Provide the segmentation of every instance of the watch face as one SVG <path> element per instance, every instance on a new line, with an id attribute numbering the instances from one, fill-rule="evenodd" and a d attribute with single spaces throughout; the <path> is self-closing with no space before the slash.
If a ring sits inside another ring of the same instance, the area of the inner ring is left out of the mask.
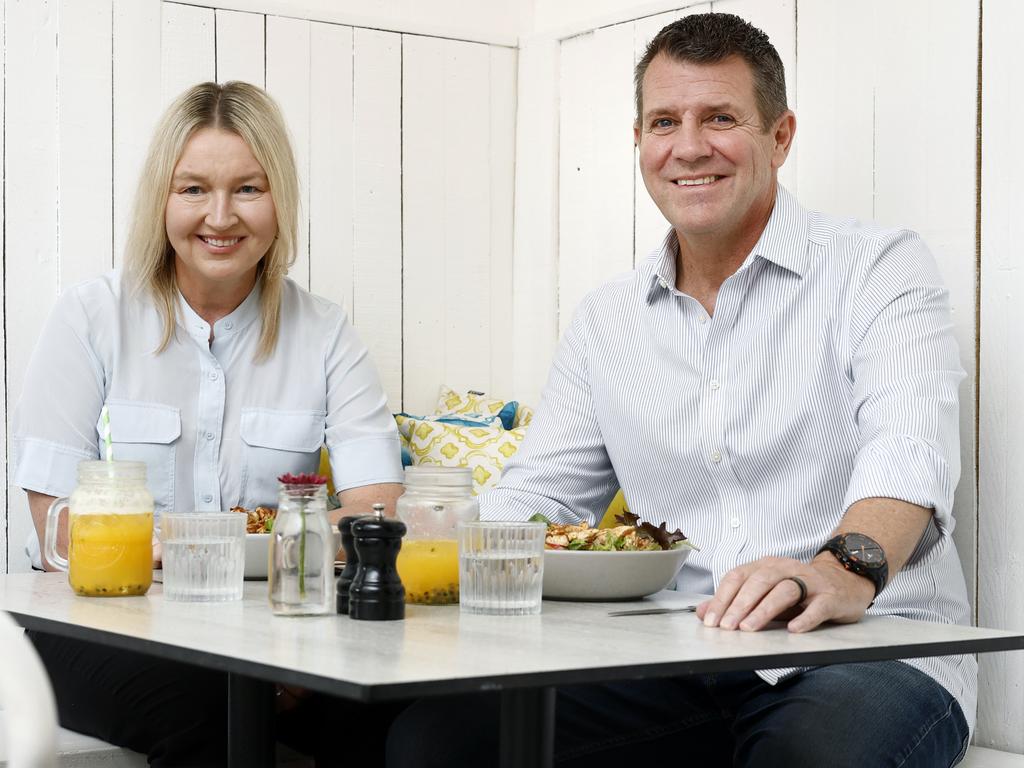
<path id="1" fill-rule="evenodd" d="M 852 533 L 845 536 L 845 544 L 849 557 L 866 565 L 871 566 L 882 565 L 885 561 L 884 551 L 878 544 L 868 537 L 861 534 Z"/>

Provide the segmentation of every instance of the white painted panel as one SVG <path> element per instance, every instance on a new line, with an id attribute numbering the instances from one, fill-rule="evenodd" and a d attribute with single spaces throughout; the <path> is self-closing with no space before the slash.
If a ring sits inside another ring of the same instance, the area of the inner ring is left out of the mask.
<path id="1" fill-rule="evenodd" d="M 704 4 L 688 0 L 534 0 L 533 4 L 532 30 L 538 34 L 554 34 L 560 37 L 566 37 L 602 27 L 677 11 Z"/>
<path id="2" fill-rule="evenodd" d="M 113 188 L 114 256 L 115 265 L 122 262 L 130 212 L 151 136 L 163 105 L 160 90 L 154 86 L 161 79 L 161 4 L 159 0 L 113 0 L 113 41 L 112 45 L 113 93 Z"/>
<path id="3" fill-rule="evenodd" d="M 396 34 L 356 28 L 354 32 L 354 86 L 353 175 L 355 195 L 354 212 L 354 259 L 353 276 L 355 291 L 352 312 L 354 322 L 378 369 L 392 412 L 402 409 L 402 317 L 401 113 L 401 37 Z"/>
<path id="4" fill-rule="evenodd" d="M 648 193 L 639 168 L 638 152 L 634 164 L 635 214 L 634 218 L 635 260 L 640 261 L 653 250 L 660 246 L 668 229 L 668 223 Z M 634 66 L 644 54 L 647 46 L 657 33 L 665 26 L 675 20 L 691 14 L 708 12 L 711 8 L 710 2 L 684 9 L 646 17 L 636 21 L 634 25 Z"/>
<path id="5" fill-rule="evenodd" d="M 514 1 L 470 2 L 466 0 L 367 0 L 179 0 L 188 4 L 253 12 L 381 30 L 404 32 L 460 40 L 468 40 L 510 46 L 516 46 L 521 18 L 528 19 L 531 14 L 526 4 Z"/>
<path id="6" fill-rule="evenodd" d="M 634 44 L 632 23 L 602 29 L 564 41 L 562 48 L 559 154 L 560 158 L 559 289 L 559 331 L 564 331 L 581 299 L 592 289 L 633 266 L 633 189 L 634 177 L 632 69 Z"/>
<path id="7" fill-rule="evenodd" d="M 222 83 L 232 80 L 241 80 L 263 87 L 265 83 L 265 18 L 262 14 L 241 12 L 217 9 L 215 19 L 216 45 L 216 80 Z"/>
<path id="8" fill-rule="evenodd" d="M 767 34 L 780 56 L 786 73 L 787 101 L 791 109 L 796 110 L 796 52 L 797 17 L 796 0 L 714 0 L 712 7 L 713 12 L 732 13 L 743 18 Z M 779 173 L 779 182 L 795 193 L 799 193 L 797 153 L 792 151 Z"/>
<path id="9" fill-rule="evenodd" d="M 169 2 L 162 2 L 161 75 L 161 92 L 165 106 L 189 87 L 201 82 L 214 80 L 216 76 L 214 18 L 214 10 Z"/>
<path id="10" fill-rule="evenodd" d="M 31 3 L 9 2 L 6 7 L 5 90 L 7 120 L 4 133 L 5 175 L 5 313 L 8 330 L 6 351 L 7 401 L 13 406 L 20 396 L 24 371 L 42 325 L 55 300 L 58 287 L 57 234 L 57 156 L 58 142 L 56 97 L 58 68 L 57 53 L 58 11 L 57 0 L 37 0 Z M 32 528 L 25 493 L 12 488 L 8 510 L 8 569 L 15 572 L 29 569 L 21 547 Z"/>
<path id="11" fill-rule="evenodd" d="M 920 232 L 933 252 L 950 293 L 955 333 L 968 379 L 961 387 L 961 480 L 955 500 L 956 527 L 955 536 L 973 599 L 976 542 L 975 455 L 975 229 L 976 79 L 978 7 L 973 3 L 953 3 L 936 15 L 929 0 L 904 0 L 896 5 L 879 1 L 876 13 L 885 15 L 886 23 L 878 27 L 874 40 L 877 77 L 875 87 L 875 217 L 885 225 L 906 227 Z"/>
<path id="12" fill-rule="evenodd" d="M 807 207 L 870 220 L 874 218 L 874 86 L 878 73 L 872 41 L 875 34 L 873 15 L 868 4 L 853 4 L 840 0 L 821 0 L 801 5 L 796 76 L 797 126 L 794 149 L 799 154 L 798 181 L 801 202 Z"/>
<path id="13" fill-rule="evenodd" d="M 446 146 L 450 122 L 447 118 L 451 104 L 446 102 L 445 42 L 435 38 L 403 37 L 402 123 L 403 341 L 403 408 L 412 413 L 431 412 L 440 385 L 446 383 L 447 303 L 455 297 L 448 294 L 447 222 L 445 216 L 448 192 Z M 467 110 L 456 115 L 478 115 L 478 111 L 467 105 Z M 466 122 L 479 127 L 478 118 Z M 485 389 L 477 384 L 470 384 L 470 388 Z"/>
<path id="14" fill-rule="evenodd" d="M 0 573 L 6 573 L 8 569 L 8 528 L 7 524 L 11 493 L 10 484 L 5 480 L 3 490 L 3 510 L 2 515 L 4 524 L 0 528 Z M 6 429 L 7 421 L 7 404 L 6 397 L 0 403 L 0 423 L 5 424 L 5 436 L 0 445 L 0 459 L 2 457 L 4 477 L 8 477 L 9 469 L 8 433 Z M 6 392 L 7 378 L 7 365 L 5 355 L 0 355 L 0 379 L 4 384 Z M 4 252 L 4 208 L 0 205 L 0 253 Z M 6 349 L 6 323 L 0 323 L 0 346 Z M 0 260 L 0 282 L 6 293 L 6 268 Z M 0 88 L 0 114 L 5 114 L 5 89 Z M 5 49 L 6 38 L 4 25 L 0 25 L 0 49 Z M 6 17 L 6 0 L 0 0 L 0 12 Z M 0 163 L 7 148 L 0 142 Z"/>
<path id="15" fill-rule="evenodd" d="M 512 347 L 514 396 L 527 403 L 538 404 L 557 341 L 557 256 L 559 203 L 558 186 L 558 103 L 560 45 L 553 39 L 526 40 L 519 52 L 517 96 L 516 136 L 513 301 L 514 326 Z"/>
<path id="16" fill-rule="evenodd" d="M 488 154 L 490 174 L 490 391 L 496 396 L 504 398 L 520 397 L 515 388 L 512 348 L 513 328 L 513 233 L 517 51 L 496 46 L 489 46 L 490 144 Z"/>
<path id="17" fill-rule="evenodd" d="M 489 118 L 490 57 L 487 46 L 407 35 L 403 40 L 403 325 L 404 407 L 411 412 L 429 412 L 435 403 L 439 385 L 448 384 L 458 389 L 490 390 L 490 227 Z"/>
<path id="18" fill-rule="evenodd" d="M 304 288 L 309 288 L 309 174 L 310 138 L 310 22 L 296 19 L 268 16 L 266 31 L 266 83 L 268 91 L 280 105 L 289 129 L 298 170 L 301 204 L 298 220 L 298 236 L 295 261 L 288 275 Z"/>
<path id="19" fill-rule="evenodd" d="M 1024 205 L 1024 191 L 1019 182 L 1024 173 L 1019 127 L 1024 117 L 1024 104 L 1019 96 L 1024 85 L 1024 74 L 1019 67 L 1007 65 L 1019 56 L 1019 28 L 1024 22 L 1024 6 L 1014 0 L 986 0 L 984 8 L 982 152 L 981 266 L 979 464 L 979 586 L 978 619 L 980 625 L 1024 630 L 1024 516 L 1020 515 L 1024 500 L 1024 409 L 1020 405 L 1024 384 L 1024 358 L 1021 354 L 1021 329 L 1024 325 L 1024 259 L 1020 247 L 1019 223 Z M 1024 653 L 982 654 L 977 743 L 1024 754 Z"/>
<path id="20" fill-rule="evenodd" d="M 353 305 L 353 105 L 353 30 L 349 27 L 313 22 L 310 31 L 310 85 L 309 248 L 311 290 L 341 305 L 350 312 Z"/>
<path id="21" fill-rule="evenodd" d="M 58 290 L 62 290 L 109 270 L 112 266 L 112 100 L 112 0 L 61 0 L 59 11 L 58 84 L 59 113 L 58 134 L 58 233 Z"/>

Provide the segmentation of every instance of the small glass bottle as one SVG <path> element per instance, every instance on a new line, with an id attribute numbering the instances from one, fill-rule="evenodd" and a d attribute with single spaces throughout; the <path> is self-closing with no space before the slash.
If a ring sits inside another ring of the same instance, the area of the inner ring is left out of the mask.
<path id="1" fill-rule="evenodd" d="M 271 534 L 270 548 L 269 597 L 273 613 L 277 615 L 314 615 L 332 613 L 334 601 L 333 539 L 326 513 L 326 485 L 321 483 L 301 483 L 280 482 L 278 511 Z"/>
<path id="2" fill-rule="evenodd" d="M 405 467 L 405 493 L 397 501 L 396 514 L 406 524 L 407 532 L 398 557 L 397 568 L 406 592 L 406 602 L 434 605 L 459 603 L 459 566 L 457 540 L 457 526 L 459 522 L 476 520 L 478 516 L 478 502 L 472 491 L 472 475 L 470 469 L 420 465 Z"/>

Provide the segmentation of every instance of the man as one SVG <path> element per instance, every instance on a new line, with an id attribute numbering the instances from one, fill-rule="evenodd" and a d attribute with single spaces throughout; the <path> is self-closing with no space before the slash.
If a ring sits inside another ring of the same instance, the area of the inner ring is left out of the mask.
<path id="1" fill-rule="evenodd" d="M 593 522 L 620 483 L 632 510 L 655 524 L 665 520 L 699 545 L 680 574 L 679 589 L 714 595 L 697 609 L 707 627 L 755 632 L 780 617 L 792 632 L 810 631 L 825 621 L 854 622 L 867 612 L 952 623 L 969 622 L 966 590 L 952 537 L 951 501 L 958 476 L 957 387 L 963 375 L 951 329 L 947 296 L 928 251 L 917 235 L 805 211 L 776 181 L 794 139 L 795 116 L 786 106 L 783 66 L 765 35 L 734 15 L 704 14 L 684 18 L 661 30 L 636 68 L 637 110 L 635 133 L 645 185 L 672 228 L 661 248 L 633 272 L 588 295 L 565 334 L 530 434 L 496 490 L 481 500 L 483 517 L 540 512 L 551 519 Z M 558 764 L 611 765 L 875 766 L 948 766 L 960 761 L 974 720 L 977 663 L 969 656 L 631 682 L 558 690 L 556 756 Z M 398 722 L 389 745 L 396 765 L 473 764 L 476 750 L 495 749 L 496 736 L 481 726 L 492 701 L 463 699 L 442 710 L 415 706 Z M 436 753 L 427 748 L 428 734 L 448 718 L 469 726 Z M 400 738 L 419 752 L 419 760 L 398 761 Z"/>

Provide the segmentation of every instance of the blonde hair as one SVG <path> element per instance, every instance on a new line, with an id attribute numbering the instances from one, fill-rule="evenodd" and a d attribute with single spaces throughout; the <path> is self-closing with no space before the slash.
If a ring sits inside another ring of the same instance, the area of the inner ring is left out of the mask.
<path id="1" fill-rule="evenodd" d="M 261 332 L 255 359 L 260 362 L 275 350 L 279 330 L 280 308 L 283 279 L 296 256 L 299 191 L 295 161 L 284 120 L 277 105 L 265 91 L 248 83 L 232 80 L 222 85 L 211 82 L 198 84 L 180 95 L 169 107 L 159 122 L 148 152 L 136 195 L 125 255 L 126 272 L 133 287 L 151 294 L 164 323 L 163 335 L 157 354 L 166 349 L 174 335 L 177 309 L 177 290 L 173 249 L 166 233 L 165 214 L 173 172 L 188 140 L 202 128 L 216 128 L 235 133 L 245 141 L 267 176 L 277 218 L 277 236 L 257 267 L 257 282 L 261 288 Z"/>

